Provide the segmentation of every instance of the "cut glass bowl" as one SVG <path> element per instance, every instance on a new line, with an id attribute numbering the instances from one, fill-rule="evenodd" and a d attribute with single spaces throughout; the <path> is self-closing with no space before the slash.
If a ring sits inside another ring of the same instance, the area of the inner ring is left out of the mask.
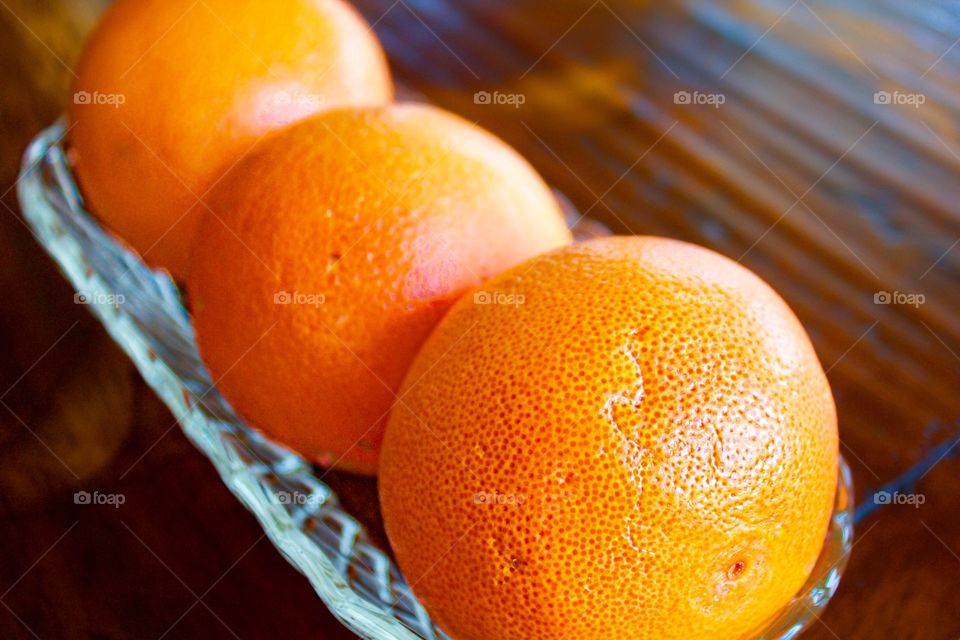
<path id="1" fill-rule="evenodd" d="M 86 303 L 178 420 L 188 438 L 210 459 L 231 492 L 255 516 L 276 548 L 307 578 L 330 611 L 348 627 L 363 638 L 401 640 L 446 638 L 410 592 L 387 551 L 372 545 L 359 522 L 342 509 L 333 490 L 318 480 L 312 465 L 293 452 L 257 433 L 239 418 L 217 391 L 199 357 L 189 316 L 176 286 L 165 272 L 150 270 L 140 258 L 105 230 L 85 209 L 63 145 L 65 130 L 62 121 L 41 132 L 26 151 L 18 183 L 21 210 L 39 242 L 59 266 L 76 291 L 78 302 Z M 853 534 L 850 471 L 841 457 L 836 501 L 823 549 L 810 578 L 799 593 L 756 637 L 766 640 L 794 638 L 820 614 L 837 587 L 851 547 Z M 589 222 L 581 232 L 591 234 Z"/>

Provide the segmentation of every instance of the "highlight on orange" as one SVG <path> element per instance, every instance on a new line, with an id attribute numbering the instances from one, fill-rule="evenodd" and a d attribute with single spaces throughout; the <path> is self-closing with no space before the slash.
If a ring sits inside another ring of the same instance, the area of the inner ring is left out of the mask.
<path id="1" fill-rule="evenodd" d="M 365 20 L 343 0 L 118 0 L 109 7 L 82 51 L 69 112 L 68 139 L 75 164 L 74 170 L 88 207 L 152 265 L 165 268 L 180 279 L 187 275 L 190 248 L 203 207 L 197 200 L 270 132 L 317 112 L 345 105 L 374 105 L 392 101 L 393 88 L 385 56 Z"/>
<path id="2" fill-rule="evenodd" d="M 210 213 L 203 217 L 188 287 L 200 351 L 222 393 L 248 423 L 319 463 L 359 473 L 375 474 L 385 422 L 400 384 L 410 362 L 437 322 L 464 291 L 531 257 L 572 241 L 553 193 L 521 156 L 493 135 L 442 109 L 416 104 L 334 110 L 309 118 L 273 135 L 241 161 L 209 195 Z"/>
<path id="3" fill-rule="evenodd" d="M 617 638 L 738 638 L 756 630 L 787 603 L 807 579 L 821 550 L 835 495 L 838 453 L 836 412 L 827 379 L 803 328 L 781 297 L 749 270 L 709 250 L 673 240 L 648 237 L 612 237 L 561 248 L 503 273 L 463 297 L 439 324 L 409 369 L 385 434 L 379 479 L 382 513 L 394 554 L 409 584 L 438 625 L 458 640 L 537 640 L 561 637 L 594 640 Z"/>

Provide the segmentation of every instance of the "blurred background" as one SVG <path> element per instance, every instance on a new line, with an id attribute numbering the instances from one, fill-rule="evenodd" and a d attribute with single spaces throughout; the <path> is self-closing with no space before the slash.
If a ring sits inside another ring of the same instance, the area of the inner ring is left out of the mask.
<path id="1" fill-rule="evenodd" d="M 843 453 L 855 472 L 858 531 L 844 579 L 833 602 L 805 638 L 960 638 L 960 179 L 960 2 L 941 0 L 769 0 L 657 1 L 357 0 L 380 37 L 407 97 L 430 100 L 488 128 L 515 145 L 576 208 L 619 232 L 669 236 L 707 245 L 752 268 L 783 294 L 809 330 L 837 397 Z M 106 3 L 98 0 L 0 0 L 0 194 L 0 354 L 0 638 L 348 638 L 306 583 L 263 538 L 258 526 L 221 484 L 210 464 L 184 439 L 174 420 L 64 281 L 22 220 L 14 189 L 21 156 L 30 139 L 59 116 L 69 98 L 74 63 L 85 35 Z M 379 535 L 372 483 L 337 475 L 332 481 L 347 507 Z M 77 490 L 115 495 L 114 504 L 77 504 Z"/>

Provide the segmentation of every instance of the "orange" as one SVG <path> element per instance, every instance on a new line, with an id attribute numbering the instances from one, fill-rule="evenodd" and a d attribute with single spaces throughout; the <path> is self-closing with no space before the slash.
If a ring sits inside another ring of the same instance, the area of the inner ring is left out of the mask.
<path id="1" fill-rule="evenodd" d="M 344 105 L 379 104 L 392 100 L 392 83 L 382 49 L 366 23 L 347 3 L 336 0 L 117 0 L 106 12 L 81 54 L 69 117 L 69 137 L 79 184 L 92 210 L 150 262 L 183 279 L 188 269 L 189 248 L 203 207 L 197 200 L 267 133 L 316 112 Z"/>
<path id="2" fill-rule="evenodd" d="M 825 537 L 836 485 L 838 440 L 835 410 L 827 380 L 803 328 L 781 298 L 750 271 L 709 250 L 672 240 L 644 237 L 613 237 L 562 248 L 506 272 L 459 300 L 431 335 L 408 372 L 386 432 L 379 479 L 383 517 L 396 558 L 409 584 L 438 625 L 458 640 L 738 638 L 770 618 L 795 594 L 811 571 Z"/>
<path id="3" fill-rule="evenodd" d="M 210 194 L 211 213 L 203 218 L 189 284 L 199 349 L 222 393 L 251 424 L 320 463 L 362 473 L 375 473 L 383 430 L 392 401 L 413 356 L 443 313 L 464 291 L 538 253 L 561 246 L 571 239 L 553 194 L 524 159 L 494 136 L 451 114 L 430 106 L 399 104 L 384 107 L 339 110 L 316 116 L 275 135 L 242 161 Z"/>

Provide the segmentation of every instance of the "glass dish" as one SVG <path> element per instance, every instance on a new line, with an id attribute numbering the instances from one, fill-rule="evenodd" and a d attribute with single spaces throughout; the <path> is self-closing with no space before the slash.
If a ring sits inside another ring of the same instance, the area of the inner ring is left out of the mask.
<path id="1" fill-rule="evenodd" d="M 255 516 L 274 545 L 310 582 L 330 611 L 360 637 L 381 640 L 404 640 L 446 638 L 411 594 L 387 552 L 372 545 L 358 521 L 341 509 L 336 494 L 318 479 L 311 464 L 293 452 L 263 437 L 238 418 L 214 387 L 198 355 L 189 316 L 175 284 L 166 273 L 149 269 L 138 256 L 103 229 L 85 209 L 61 141 L 66 130 L 60 122 L 43 131 L 26 150 L 18 184 L 18 193 L 23 213 L 41 245 L 53 258 L 77 292 L 77 300 L 86 304 L 135 364 L 144 378 L 175 415 L 188 438 L 209 458 L 232 493 Z M 771 640 L 793 638 L 814 620 L 836 590 L 852 544 L 853 533 L 850 471 L 841 457 L 836 504 L 820 558 L 804 589 L 755 637 Z M 594 233 L 588 223 L 581 233 Z"/>

